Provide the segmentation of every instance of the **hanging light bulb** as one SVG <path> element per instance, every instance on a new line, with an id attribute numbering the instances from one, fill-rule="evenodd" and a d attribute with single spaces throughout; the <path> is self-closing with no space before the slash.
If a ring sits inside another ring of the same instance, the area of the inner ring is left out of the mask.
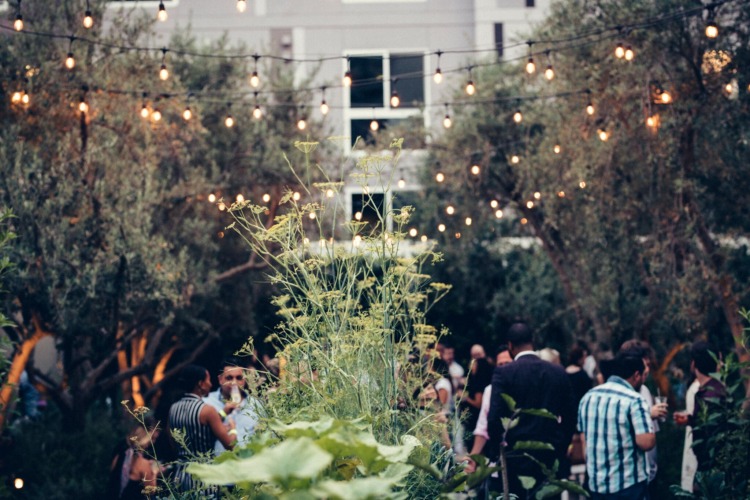
<path id="1" fill-rule="evenodd" d="M 16 104 L 21 102 L 22 96 L 22 92 L 20 91 L 14 91 L 11 97 L 11 102 Z"/>
<path id="2" fill-rule="evenodd" d="M 536 70 L 536 66 L 533 57 L 529 57 L 529 58 L 526 64 L 525 69 L 528 74 L 534 74 Z"/>
<path id="3" fill-rule="evenodd" d="M 465 223 L 467 226 L 471 226 L 472 224 L 472 218 L 470 217 L 466 217 L 465 219 Z"/>
<path id="4" fill-rule="evenodd" d="M 347 70 L 344 75 L 343 79 L 343 83 L 344 87 L 351 87 L 352 83 L 352 77 L 351 72 Z"/>
<path id="5" fill-rule="evenodd" d="M 305 130 L 307 126 L 306 119 L 304 116 L 300 118 L 297 123 L 297 128 L 302 131 L 303 130 Z"/>
<path id="6" fill-rule="evenodd" d="M 212 193 L 210 193 L 207 198 L 210 203 L 214 203 L 216 200 L 216 195 Z"/>
<path id="7" fill-rule="evenodd" d="M 719 33 L 719 29 L 717 25 L 714 21 L 709 21 L 706 25 L 705 30 L 705 34 L 707 38 L 713 39 L 717 37 Z"/>
<path id="8" fill-rule="evenodd" d="M 158 122 L 161 120 L 162 116 L 162 115 L 159 109 L 155 109 L 151 115 L 151 117 L 154 122 Z"/>
<path id="9" fill-rule="evenodd" d="M 452 126 L 452 122 L 451 118 L 449 114 L 446 114 L 443 120 L 443 124 L 444 128 L 448 129 L 449 128 Z"/>
<path id="10" fill-rule="evenodd" d="M 182 114 L 182 116 L 185 121 L 189 121 L 192 117 L 192 112 L 190 107 L 188 105 L 184 110 Z"/>
<path id="11" fill-rule="evenodd" d="M 296 192 L 293 192 L 292 198 L 294 201 L 298 201 L 301 199 L 301 195 L 300 193 L 295 191 Z"/>
<path id="12" fill-rule="evenodd" d="M 662 103 L 667 104 L 671 102 L 672 102 L 672 97 L 670 93 L 666 91 L 663 91 L 660 96 L 660 99 Z"/>
<path id="13" fill-rule="evenodd" d="M 528 209 L 532 209 L 534 206 L 534 202 L 532 201 L 527 201 L 526 206 Z"/>
<path id="14" fill-rule="evenodd" d="M 166 65 L 163 63 L 160 68 L 159 74 L 159 78 L 163 81 L 166 81 L 169 77 L 169 72 Z"/>
<path id="15" fill-rule="evenodd" d="M 628 61 L 632 61 L 634 58 L 634 52 L 631 46 L 628 46 L 625 50 L 624 54 L 624 58 Z"/>
<path id="16" fill-rule="evenodd" d="M 87 113 L 89 109 L 89 107 L 84 98 L 82 97 L 80 100 L 78 108 L 82 113 Z"/>
<path id="17" fill-rule="evenodd" d="M 240 193 L 241 194 L 237 194 L 236 198 L 236 202 L 239 203 L 243 203 L 245 200 L 244 196 Z"/>
<path id="18" fill-rule="evenodd" d="M 539 200 L 541 197 L 541 193 L 537 191 L 536 193 L 535 191 L 533 195 L 534 199 Z"/>
<path id="19" fill-rule="evenodd" d="M 495 209 L 499 206 L 499 202 L 496 200 L 492 200 L 490 203 L 491 208 Z"/>
<path id="20" fill-rule="evenodd" d="M 595 111 L 595 109 L 592 102 L 590 101 L 589 101 L 586 107 L 586 113 L 589 115 L 593 115 Z"/>
<path id="21" fill-rule="evenodd" d="M 520 109 L 514 113 L 513 118 L 514 122 L 519 123 L 521 123 L 523 119 L 523 116 L 520 110 Z"/>
<path id="22" fill-rule="evenodd" d="M 75 67 L 76 63 L 72 52 L 68 52 L 65 62 L 65 67 L 69 69 L 73 69 Z"/>
<path id="23" fill-rule="evenodd" d="M 227 128 L 230 128 L 234 126 L 235 122 L 235 121 L 232 115 L 231 114 L 227 114 L 227 115 L 225 118 L 224 123 Z"/>
<path id="24" fill-rule="evenodd" d="M 260 84 L 260 80 L 257 71 L 253 71 L 249 81 L 251 86 L 256 89 Z"/>
<path id="25" fill-rule="evenodd" d="M 549 65 L 548 65 L 545 71 L 545 78 L 549 81 L 553 80 L 555 76 L 555 73 L 553 68 L 551 64 Z"/>
<path id="26" fill-rule="evenodd" d="M 511 160 L 512 163 L 514 164 L 518 164 L 520 161 L 520 159 L 518 155 L 512 155 Z"/>
<path id="27" fill-rule="evenodd" d="M 415 228 L 411 228 L 409 231 L 409 235 L 412 237 L 416 237 L 418 234 L 418 230 Z"/>
<path id="28" fill-rule="evenodd" d="M 22 94 L 21 99 L 21 103 L 25 105 L 28 105 L 30 102 L 30 94 L 24 91 Z"/>
<path id="29" fill-rule="evenodd" d="M 561 151 L 561 146 L 559 144 L 555 144 L 557 145 L 554 145 L 553 150 L 555 154 L 559 154 Z"/>
<path id="30" fill-rule="evenodd" d="M 168 16 L 166 9 L 164 5 L 163 1 L 160 1 L 158 8 L 157 19 L 162 22 L 164 22 L 167 20 Z"/>
<path id="31" fill-rule="evenodd" d="M 262 118 L 262 111 L 259 105 L 257 104 L 256 104 L 253 110 L 253 112 L 252 114 L 254 119 L 258 120 Z"/>
<path id="32" fill-rule="evenodd" d="M 624 48 L 622 43 L 618 43 L 615 49 L 615 55 L 618 59 L 622 59 L 625 55 L 625 48 Z"/>
<path id="33" fill-rule="evenodd" d="M 495 211 L 495 217 L 499 219 L 503 217 L 503 211 L 500 209 L 499 209 Z"/>
<path id="34" fill-rule="evenodd" d="M 330 109 L 328 104 L 326 102 L 324 98 L 321 102 L 320 106 L 320 110 L 321 114 L 326 115 L 328 114 L 329 110 Z"/>
<path id="35" fill-rule="evenodd" d="M 262 196 L 262 199 L 264 203 L 268 203 L 269 202 L 271 198 L 270 194 L 266 193 Z"/>
<path id="36" fill-rule="evenodd" d="M 561 192 L 560 190 L 557 194 L 557 196 L 560 198 L 564 198 L 565 196 L 565 192 L 561 190 Z"/>
<path id="37" fill-rule="evenodd" d="M 83 21 L 83 26 L 87 29 L 93 28 L 92 27 L 94 23 L 91 11 L 87 9 L 84 16 Z"/>
<path id="38" fill-rule="evenodd" d="M 150 111 L 148 106 L 147 103 L 144 102 L 141 109 L 140 114 L 142 118 L 148 118 L 150 114 Z"/>
<path id="39" fill-rule="evenodd" d="M 471 174 L 476 176 L 480 174 L 481 170 L 480 166 L 475 164 L 476 165 L 472 165 L 470 169 Z"/>
<path id="40" fill-rule="evenodd" d="M 465 89 L 466 94 L 472 96 L 476 93 L 476 88 L 473 81 L 472 80 L 468 80 Z"/>
<path id="41" fill-rule="evenodd" d="M 449 215 L 453 215 L 455 212 L 455 208 L 452 206 L 450 205 L 446 207 L 446 213 Z"/>
<path id="42" fill-rule="evenodd" d="M 245 12 L 247 8 L 247 4 L 246 0 L 237 0 L 237 4 L 236 5 L 237 11 L 241 13 Z"/>
<path id="43" fill-rule="evenodd" d="M 441 183 L 445 180 L 445 176 L 442 172 L 438 172 L 435 178 L 436 182 Z"/>
<path id="44" fill-rule="evenodd" d="M 406 184 L 406 182 L 404 178 L 402 177 L 398 180 L 397 184 L 400 189 L 401 189 L 405 188 Z"/>
<path id="45" fill-rule="evenodd" d="M 438 66 L 438 69 L 437 67 L 433 76 L 433 81 L 437 84 L 438 84 L 442 83 L 443 79 L 443 75 L 440 68 Z"/>
<path id="46" fill-rule="evenodd" d="M 373 119 L 370 123 L 369 127 L 371 131 L 375 132 L 376 131 L 379 129 L 379 124 L 377 120 Z"/>
<path id="47" fill-rule="evenodd" d="M 19 13 L 16 17 L 13 25 L 15 30 L 19 32 L 23 30 L 24 26 L 23 16 Z"/>
<path id="48" fill-rule="evenodd" d="M 444 232 L 446 230 L 446 226 L 442 223 L 438 225 L 438 231 L 440 232 Z"/>
<path id="49" fill-rule="evenodd" d="M 599 129 L 597 132 L 599 138 L 602 142 L 606 142 L 609 138 L 609 136 L 608 132 L 604 129 Z"/>
<path id="50" fill-rule="evenodd" d="M 391 107 L 396 108 L 398 108 L 400 104 L 400 99 L 397 91 L 395 89 L 392 93 L 390 100 Z"/>
<path id="51" fill-rule="evenodd" d="M 586 183 L 586 182 L 582 180 L 582 181 L 579 182 L 579 188 L 581 189 L 585 189 L 587 184 Z"/>

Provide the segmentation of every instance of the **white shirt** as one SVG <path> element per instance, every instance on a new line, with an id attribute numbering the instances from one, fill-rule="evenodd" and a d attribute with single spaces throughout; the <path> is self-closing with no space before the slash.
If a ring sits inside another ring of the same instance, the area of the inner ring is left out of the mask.
<path id="1" fill-rule="evenodd" d="M 518 360 L 520 357 L 528 355 L 533 355 L 539 357 L 538 353 L 535 351 L 531 350 L 527 350 L 519 353 L 514 357 L 514 361 Z"/>
<path id="2" fill-rule="evenodd" d="M 442 410 L 448 414 L 452 414 L 453 410 L 453 394 L 452 385 L 450 381 L 445 377 L 441 377 L 434 385 L 436 391 L 439 391 L 441 389 L 446 390 L 448 396 L 445 404 L 443 404 Z"/>
<path id="3" fill-rule="evenodd" d="M 489 440 L 488 429 L 488 417 L 490 406 L 490 400 L 493 386 L 489 385 L 484 389 L 482 401 L 478 418 L 473 434 L 484 437 L 485 439 Z"/>
<path id="4" fill-rule="evenodd" d="M 692 431 L 692 427 L 687 426 L 685 432 L 685 437 L 682 462 L 681 481 L 681 485 L 682 489 L 692 492 L 694 479 L 697 469 L 697 459 L 691 447 L 693 442 Z M 699 382 L 695 379 L 686 392 L 686 409 L 689 414 L 694 413 L 695 403 L 695 396 L 700 386 Z"/>
<path id="5" fill-rule="evenodd" d="M 247 443 L 253 434 L 263 411 L 260 401 L 252 397 L 245 397 L 237 408 L 226 417 L 234 420 L 237 432 L 237 444 L 240 445 Z M 218 411 L 223 411 L 225 404 L 219 390 L 215 390 L 204 397 L 203 401 L 213 407 Z M 217 439 L 214 450 L 217 456 L 226 450 L 219 440 Z"/>

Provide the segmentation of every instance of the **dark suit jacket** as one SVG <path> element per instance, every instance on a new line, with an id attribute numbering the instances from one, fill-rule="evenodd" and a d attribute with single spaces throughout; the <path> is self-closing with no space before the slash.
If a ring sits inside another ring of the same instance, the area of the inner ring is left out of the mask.
<path id="1" fill-rule="evenodd" d="M 528 453 L 551 467 L 555 459 L 563 461 L 575 430 L 577 410 L 569 379 L 563 368 L 540 359 L 538 356 L 530 354 L 522 356 L 513 362 L 495 369 L 492 380 L 492 390 L 488 423 L 489 443 L 488 456 L 494 458 L 498 456 L 504 430 L 501 423 L 501 418 L 510 416 L 511 412 L 501 394 L 506 394 L 513 398 L 517 408 L 528 409 L 545 409 L 560 417 L 558 421 L 547 418 L 529 415 L 521 415 L 517 425 L 508 432 L 506 452 L 510 453 L 517 441 L 542 441 L 554 446 L 556 452 L 534 452 Z M 528 460 L 517 460 L 509 459 L 509 471 L 540 478 L 541 470 Z M 514 463 L 521 464 L 514 468 Z"/>

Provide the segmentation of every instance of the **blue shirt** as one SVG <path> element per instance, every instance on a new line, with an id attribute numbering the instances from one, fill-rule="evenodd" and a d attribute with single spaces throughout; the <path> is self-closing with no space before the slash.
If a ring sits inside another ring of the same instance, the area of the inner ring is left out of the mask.
<path id="1" fill-rule="evenodd" d="M 259 400 L 250 396 L 246 396 L 241 403 L 227 418 L 233 419 L 235 423 L 237 432 L 237 445 L 242 445 L 248 442 L 252 436 L 254 432 L 259 420 L 263 413 L 263 409 Z M 212 406 L 218 411 L 222 411 L 225 403 L 219 389 L 208 394 L 203 401 Z M 214 451 L 216 455 L 221 454 L 225 449 L 221 442 L 216 439 Z"/>
<path id="2" fill-rule="evenodd" d="M 645 452 L 638 448 L 635 441 L 635 435 L 655 432 L 650 415 L 648 403 L 626 380 L 613 375 L 607 382 L 587 392 L 579 404 L 578 421 L 578 430 L 584 433 L 586 444 L 586 464 L 590 482 L 589 486 L 592 491 L 603 494 L 615 493 L 639 483 L 647 480 L 649 476 L 649 467 Z"/>

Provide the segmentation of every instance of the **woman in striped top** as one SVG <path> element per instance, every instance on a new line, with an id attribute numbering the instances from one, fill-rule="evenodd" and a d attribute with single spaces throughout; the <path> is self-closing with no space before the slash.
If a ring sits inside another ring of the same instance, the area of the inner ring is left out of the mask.
<path id="1" fill-rule="evenodd" d="M 225 448 L 232 449 L 236 440 L 237 431 L 233 428 L 226 428 L 217 410 L 202 401 L 202 397 L 206 396 L 211 390 L 211 381 L 209 373 L 205 368 L 195 365 L 190 365 L 183 369 L 180 377 L 185 394 L 170 407 L 169 418 L 169 425 L 170 431 L 181 431 L 184 435 L 184 444 L 178 451 L 178 463 L 175 469 L 174 482 L 179 492 L 194 491 L 202 487 L 201 483 L 185 471 L 188 462 L 193 461 L 199 458 L 213 455 L 214 446 L 217 439 L 222 442 Z M 204 488 L 200 496 L 214 496 L 217 492 L 215 488 L 208 489 Z M 233 422 L 229 420 L 230 427 Z"/>

